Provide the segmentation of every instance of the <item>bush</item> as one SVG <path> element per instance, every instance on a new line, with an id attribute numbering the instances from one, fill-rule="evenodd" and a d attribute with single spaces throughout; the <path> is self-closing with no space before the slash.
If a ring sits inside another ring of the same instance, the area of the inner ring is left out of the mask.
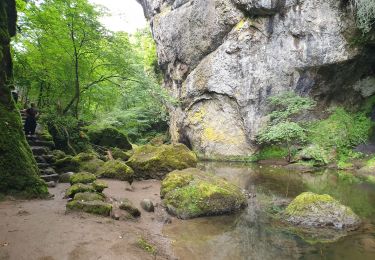
<path id="1" fill-rule="evenodd" d="M 326 149 L 336 149 L 339 154 L 346 154 L 350 152 L 353 147 L 359 144 L 364 143 L 367 141 L 373 125 L 370 118 L 366 117 L 365 113 L 350 113 L 342 108 L 335 108 L 332 113 L 327 119 L 313 123 L 309 126 L 309 134 L 308 138 L 311 143 L 316 144 Z"/>

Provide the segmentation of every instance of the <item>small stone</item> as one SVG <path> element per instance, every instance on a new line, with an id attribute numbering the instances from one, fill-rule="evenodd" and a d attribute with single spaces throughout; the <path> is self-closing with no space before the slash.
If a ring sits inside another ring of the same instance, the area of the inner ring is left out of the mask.
<path id="1" fill-rule="evenodd" d="M 148 199 L 143 199 L 145 200 L 142 200 L 140 204 L 143 209 L 148 212 L 154 212 L 154 205 L 152 201 Z"/>
<path id="2" fill-rule="evenodd" d="M 53 188 L 56 187 L 56 182 L 54 181 L 48 181 L 50 182 L 46 182 L 46 183 L 49 188 Z"/>
<path id="3" fill-rule="evenodd" d="M 138 217 L 142 214 L 141 213 L 128 199 L 123 199 L 120 204 L 119 207 L 121 209 L 126 211 L 134 217 Z"/>

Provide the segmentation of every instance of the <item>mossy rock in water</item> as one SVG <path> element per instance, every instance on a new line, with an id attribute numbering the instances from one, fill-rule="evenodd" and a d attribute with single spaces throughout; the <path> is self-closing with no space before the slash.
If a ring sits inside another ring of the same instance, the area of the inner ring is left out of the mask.
<path id="1" fill-rule="evenodd" d="M 85 192 L 94 192 L 96 191 L 94 187 L 92 185 L 77 183 L 68 188 L 66 192 L 66 197 L 68 197 L 73 198 L 75 194 Z"/>
<path id="2" fill-rule="evenodd" d="M 321 195 L 310 192 L 304 192 L 295 198 L 284 211 L 286 221 L 295 225 L 306 227 L 324 227 L 338 229 L 350 229 L 358 227 L 361 222 L 360 218 L 348 207 L 341 204 L 328 194 Z"/>
<path id="3" fill-rule="evenodd" d="M 70 177 L 70 184 L 73 185 L 77 183 L 81 183 L 86 184 L 91 183 L 96 180 L 96 176 L 93 174 L 86 172 L 79 172 L 81 173 L 77 173 L 71 176 Z"/>
<path id="4" fill-rule="evenodd" d="M 98 173 L 98 176 L 104 178 L 116 179 L 118 180 L 127 181 L 130 183 L 132 183 L 134 175 L 134 171 L 127 165 L 123 162 L 118 160 L 110 160 L 112 161 L 107 161 L 103 166 Z"/>
<path id="5" fill-rule="evenodd" d="M 101 193 L 104 189 L 108 188 L 108 186 L 106 182 L 98 180 L 95 180 L 92 184 L 93 188 L 98 192 Z"/>
<path id="6" fill-rule="evenodd" d="M 195 167 L 197 163 L 197 159 L 196 155 L 183 144 L 176 144 L 174 145 L 169 145 L 153 146 L 149 145 L 141 146 L 135 149 L 133 154 L 127 163 L 135 172 L 136 178 L 143 179 L 161 179 L 168 173 L 174 170 L 181 170 L 187 168 Z"/>
<path id="7" fill-rule="evenodd" d="M 122 199 L 120 203 L 119 208 L 126 211 L 131 215 L 134 217 L 138 217 L 142 214 L 141 213 L 138 208 L 137 208 L 127 199 Z"/>
<path id="8" fill-rule="evenodd" d="M 112 205 L 99 200 L 93 201 L 82 201 L 74 200 L 67 203 L 67 209 L 75 211 L 82 211 L 88 213 L 100 215 L 105 216 L 109 216 L 112 209 Z"/>
<path id="9" fill-rule="evenodd" d="M 239 188 L 223 179 L 212 174 L 204 172 L 195 168 L 190 168 L 181 171 L 177 170 L 168 174 L 162 183 L 161 192 L 161 196 L 164 198 L 163 201 L 167 208 L 168 212 L 180 218 L 185 219 L 193 218 L 203 216 L 220 215 L 233 212 L 241 209 L 247 206 L 247 201 L 245 196 Z"/>
<path id="10" fill-rule="evenodd" d="M 102 194 L 91 192 L 84 192 L 82 193 L 78 193 L 74 195 L 74 200 L 79 201 L 103 201 L 105 200 L 105 196 Z"/>
<path id="11" fill-rule="evenodd" d="M 74 160 L 75 159 L 71 156 L 69 155 L 64 158 L 56 160 L 55 164 L 54 162 L 55 169 L 56 167 L 57 172 L 63 173 L 68 172 L 76 172 L 80 170 L 80 165 L 78 161 Z"/>
<path id="12" fill-rule="evenodd" d="M 96 145 L 107 147 L 116 147 L 125 150 L 131 150 L 132 146 L 128 139 L 126 135 L 115 128 L 111 127 L 106 127 L 108 128 L 94 129 L 89 129 L 88 134 L 89 137 L 91 142 Z"/>

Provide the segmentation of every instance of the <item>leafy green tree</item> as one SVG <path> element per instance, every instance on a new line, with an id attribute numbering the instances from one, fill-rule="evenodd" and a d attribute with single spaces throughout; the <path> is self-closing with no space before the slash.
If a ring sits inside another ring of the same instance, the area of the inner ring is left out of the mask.
<path id="1" fill-rule="evenodd" d="M 258 134 L 257 139 L 258 143 L 266 145 L 269 144 L 286 145 L 288 152 L 287 160 L 290 162 L 292 157 L 291 152 L 291 146 L 294 144 L 306 142 L 306 129 L 301 124 L 297 122 L 295 117 L 304 111 L 312 108 L 317 104 L 309 98 L 302 97 L 292 92 L 286 92 L 269 98 L 269 103 L 271 107 L 271 111 L 269 115 L 270 121 L 268 125 Z"/>

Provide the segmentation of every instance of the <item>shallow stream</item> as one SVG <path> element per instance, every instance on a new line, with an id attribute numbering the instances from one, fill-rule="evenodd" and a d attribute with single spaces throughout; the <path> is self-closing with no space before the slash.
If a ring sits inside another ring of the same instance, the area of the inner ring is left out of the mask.
<path id="1" fill-rule="evenodd" d="M 312 173 L 301 173 L 280 167 L 248 165 L 237 163 L 227 163 L 205 162 L 198 166 L 203 169 L 225 178 L 247 191 L 250 195 L 248 208 L 241 212 L 231 216 L 208 217 L 182 221 L 178 220 L 169 225 L 166 225 L 163 231 L 173 242 L 173 249 L 177 257 L 181 259 L 197 259 L 214 260 L 229 259 L 233 260 L 252 259 L 256 260 L 277 259 L 336 259 L 371 260 L 375 259 L 375 184 L 363 182 L 349 173 L 330 170 L 325 170 Z M 329 194 L 354 210 L 362 218 L 363 223 L 360 229 L 344 234 L 340 232 L 334 232 L 336 236 L 347 235 L 335 239 L 334 242 L 323 243 L 321 237 L 323 233 L 315 230 L 312 234 L 302 235 L 273 217 L 278 214 L 289 201 L 304 191 L 310 191 L 321 194 Z"/>

